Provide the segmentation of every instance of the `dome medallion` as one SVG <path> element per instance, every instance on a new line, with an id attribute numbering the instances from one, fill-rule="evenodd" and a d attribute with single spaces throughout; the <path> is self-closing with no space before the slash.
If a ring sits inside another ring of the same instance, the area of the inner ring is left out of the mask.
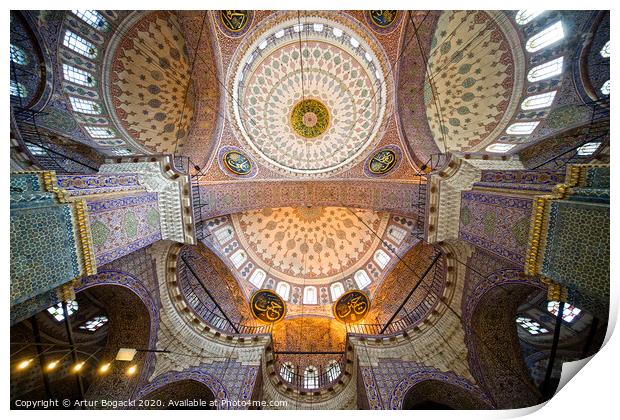
<path id="1" fill-rule="evenodd" d="M 238 137 L 248 145 L 248 149 L 280 174 L 298 176 L 327 176 L 358 163 L 381 138 L 388 102 L 393 88 L 390 81 L 384 79 L 385 55 L 370 33 L 357 34 L 358 21 L 324 11 L 303 16 L 300 24 L 296 14 L 281 12 L 263 22 L 244 38 L 233 59 L 227 81 L 233 93 L 228 105 Z"/>

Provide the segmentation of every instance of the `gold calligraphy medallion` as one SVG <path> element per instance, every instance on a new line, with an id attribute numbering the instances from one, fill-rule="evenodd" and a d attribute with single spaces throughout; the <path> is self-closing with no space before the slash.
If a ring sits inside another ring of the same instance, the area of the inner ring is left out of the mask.
<path id="1" fill-rule="evenodd" d="M 366 294 L 360 290 L 351 290 L 342 295 L 333 306 L 333 312 L 336 319 L 345 323 L 354 323 L 360 321 L 368 314 L 370 307 L 370 300 Z"/>
<path id="2" fill-rule="evenodd" d="M 260 321 L 266 323 L 274 323 L 279 321 L 284 318 L 286 311 L 286 305 L 282 298 L 273 291 L 265 289 L 262 289 L 255 292 L 250 299 L 250 309 L 254 317 Z"/>

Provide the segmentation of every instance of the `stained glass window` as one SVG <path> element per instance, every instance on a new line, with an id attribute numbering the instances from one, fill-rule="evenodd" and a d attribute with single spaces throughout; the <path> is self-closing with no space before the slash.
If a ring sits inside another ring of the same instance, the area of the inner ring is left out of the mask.
<path id="1" fill-rule="evenodd" d="M 534 82 L 542 80 L 561 74 L 563 69 L 563 57 L 558 58 L 542 64 L 531 69 L 528 73 L 527 77 L 529 82 Z"/>
<path id="2" fill-rule="evenodd" d="M 97 56 L 97 50 L 95 46 L 90 42 L 81 37 L 74 33 L 69 30 L 66 30 L 65 35 L 63 39 L 63 45 L 68 48 L 84 56 L 92 59 Z"/>
<path id="3" fill-rule="evenodd" d="M 522 103 L 520 107 L 524 110 L 528 110 L 539 109 L 551 106 L 554 100 L 557 91 L 553 91 L 527 97 Z"/>
<path id="4" fill-rule="evenodd" d="M 72 10 L 73 13 L 81 19 L 92 27 L 96 29 L 101 30 L 107 29 L 108 25 L 106 20 L 100 13 L 95 10 Z"/>
<path id="5" fill-rule="evenodd" d="M 85 127 L 84 127 L 90 136 L 94 138 L 99 138 L 103 139 L 108 138 L 113 138 L 115 134 L 114 133 L 111 129 L 103 127 L 87 126 Z"/>
<path id="6" fill-rule="evenodd" d="M 10 83 L 10 94 L 13 96 L 17 97 L 21 97 L 23 98 L 27 96 L 27 90 L 23 84 L 22 83 L 11 80 Z"/>
<path id="7" fill-rule="evenodd" d="M 577 308 L 569 303 L 565 303 L 563 309 L 562 318 L 565 322 L 569 323 L 573 322 L 578 315 L 582 312 L 581 309 Z M 556 301 L 549 301 L 547 304 L 547 310 L 555 316 L 557 316 L 559 309 L 560 302 Z"/>
<path id="8" fill-rule="evenodd" d="M 539 123 L 539 121 L 532 121 L 528 122 L 524 122 L 514 123 L 507 128 L 506 133 L 513 135 L 528 135 L 532 133 Z"/>
<path id="9" fill-rule="evenodd" d="M 288 283 L 284 282 L 279 282 L 276 288 L 276 292 L 283 300 L 288 301 L 290 290 L 290 286 Z"/>
<path id="10" fill-rule="evenodd" d="M 239 250 L 233 254 L 230 258 L 230 259 L 233 264 L 237 269 L 240 268 L 243 263 L 247 260 L 247 256 L 245 252 L 243 250 Z"/>
<path id="11" fill-rule="evenodd" d="M 63 321 L 65 319 L 62 306 L 62 303 L 59 303 L 47 309 L 48 313 L 50 313 L 55 320 L 59 322 Z M 78 305 L 77 301 L 73 300 L 69 300 L 67 303 L 67 312 L 69 316 L 75 313 L 78 309 Z"/>
<path id="12" fill-rule="evenodd" d="M 535 52 L 540 50 L 561 40 L 564 36 L 564 32 L 562 22 L 558 21 L 530 38 L 526 44 L 526 50 L 530 52 Z"/>
<path id="13" fill-rule="evenodd" d="M 23 65 L 27 63 L 27 57 L 24 51 L 20 48 L 12 44 L 10 44 L 10 60 L 16 64 L 21 65 Z"/>
<path id="14" fill-rule="evenodd" d="M 522 316 L 518 316 L 516 319 L 517 324 L 523 328 L 529 333 L 533 335 L 545 334 L 549 332 L 549 330 L 543 327 L 537 322 L 527 317 Z"/>
<path id="15" fill-rule="evenodd" d="M 122 156 L 128 156 L 133 154 L 133 152 L 131 150 L 127 149 L 116 149 L 111 152 L 115 155 Z"/>
<path id="16" fill-rule="evenodd" d="M 37 145 L 31 144 L 27 144 L 27 147 L 28 149 L 33 155 L 38 156 L 44 156 L 48 153 L 44 149 Z"/>
<path id="17" fill-rule="evenodd" d="M 341 372 L 341 368 L 339 363 L 335 360 L 331 360 L 328 364 L 326 371 L 328 381 L 331 382 L 337 379 Z"/>
<path id="18" fill-rule="evenodd" d="M 355 273 L 354 278 L 360 290 L 371 284 L 371 280 L 365 270 L 360 270 Z"/>
<path id="19" fill-rule="evenodd" d="M 335 301 L 344 293 L 344 289 L 343 285 L 339 282 L 337 282 L 330 285 L 330 289 L 332 300 Z"/>
<path id="20" fill-rule="evenodd" d="M 380 250 L 377 250 L 374 256 L 374 259 L 380 268 L 380 269 L 384 269 L 387 265 L 391 259 L 383 250 L 379 249 Z"/>
<path id="21" fill-rule="evenodd" d="M 262 285 L 265 279 L 266 275 L 265 271 L 261 269 L 256 269 L 252 274 L 249 280 L 255 287 L 260 288 Z"/>
<path id="22" fill-rule="evenodd" d="M 290 362 L 286 362 L 281 366 L 280 373 L 281 377 L 286 381 L 291 382 L 293 381 L 294 366 Z"/>
<path id="23" fill-rule="evenodd" d="M 603 85 L 600 90 L 602 94 L 607 96 L 610 95 L 610 80 L 607 80 Z"/>
<path id="24" fill-rule="evenodd" d="M 305 369 L 304 374 L 304 388 L 309 389 L 317 389 L 319 384 L 318 383 L 318 373 L 317 369 L 313 366 L 309 366 Z"/>
<path id="25" fill-rule="evenodd" d="M 316 287 L 312 286 L 308 286 L 304 288 L 304 292 L 303 303 L 306 304 L 316 304 L 317 302 L 317 292 Z"/>
<path id="26" fill-rule="evenodd" d="M 524 25 L 530 22 L 540 15 L 540 14 L 544 12 L 544 10 L 519 10 L 515 16 L 515 20 L 517 24 L 522 25 Z"/>
<path id="27" fill-rule="evenodd" d="M 215 236 L 221 245 L 224 245 L 234 238 L 234 233 L 232 227 L 228 225 L 227 225 L 223 227 L 214 232 Z"/>
<path id="28" fill-rule="evenodd" d="M 406 237 L 407 231 L 397 226 L 391 225 L 393 226 L 389 226 L 388 231 L 388 237 L 392 240 L 397 244 L 400 244 L 404 239 Z"/>
<path id="29" fill-rule="evenodd" d="M 71 96 L 70 101 L 74 110 L 74 111 L 82 113 L 91 114 L 101 114 L 101 109 L 100 105 L 93 101 Z"/>
<path id="30" fill-rule="evenodd" d="M 94 332 L 105 325 L 108 321 L 108 318 L 105 316 L 96 316 L 79 326 L 79 329 L 86 330 L 92 332 Z"/>
<path id="31" fill-rule="evenodd" d="M 89 87 L 95 86 L 95 80 L 90 73 L 78 68 L 65 64 L 63 64 L 63 72 L 65 80 L 74 83 Z"/>
<path id="32" fill-rule="evenodd" d="M 591 155 L 598 149 L 601 144 L 601 142 L 588 142 L 577 149 L 577 154 L 580 156 L 587 156 Z"/>
<path id="33" fill-rule="evenodd" d="M 610 56 L 610 41 L 607 41 L 600 51 L 601 56 L 605 58 L 609 58 Z"/>
<path id="34" fill-rule="evenodd" d="M 496 153 L 504 153 L 510 150 L 516 146 L 513 144 L 499 143 L 495 143 L 486 147 L 485 151 Z"/>

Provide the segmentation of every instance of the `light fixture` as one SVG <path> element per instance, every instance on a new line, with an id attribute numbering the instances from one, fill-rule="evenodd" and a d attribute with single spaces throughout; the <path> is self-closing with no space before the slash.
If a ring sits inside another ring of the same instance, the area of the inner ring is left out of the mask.
<path id="1" fill-rule="evenodd" d="M 120 348 L 115 358 L 115 360 L 122 361 L 132 361 L 134 357 L 137 352 L 137 350 L 132 348 Z"/>
<path id="2" fill-rule="evenodd" d="M 100 374 L 104 374 L 108 372 L 110 368 L 111 363 L 104 363 L 106 364 L 102 364 L 99 368 L 99 372 Z"/>
<path id="3" fill-rule="evenodd" d="M 50 371 L 54 369 L 58 366 L 59 362 L 59 360 L 55 360 L 51 362 L 46 366 L 46 368 L 49 372 Z"/>
<path id="4" fill-rule="evenodd" d="M 25 368 L 29 367 L 33 360 L 34 359 L 28 359 L 21 362 L 17 365 L 17 369 L 20 370 L 27 369 Z"/>
<path id="5" fill-rule="evenodd" d="M 133 376 L 137 371 L 137 365 L 133 365 L 129 367 L 126 372 L 128 376 Z"/>
<path id="6" fill-rule="evenodd" d="M 85 362 L 79 362 L 75 364 L 72 370 L 75 372 L 77 372 L 81 371 L 83 367 Z"/>

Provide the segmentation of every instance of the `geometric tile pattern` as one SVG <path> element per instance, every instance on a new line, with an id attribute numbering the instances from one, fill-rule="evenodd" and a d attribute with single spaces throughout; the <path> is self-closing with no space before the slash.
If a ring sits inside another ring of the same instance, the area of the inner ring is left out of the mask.
<path id="1" fill-rule="evenodd" d="M 144 247 L 160 239 L 161 233 L 159 218 L 158 197 L 157 192 L 129 195 L 114 198 L 98 199 L 87 202 L 89 219 L 97 265 L 100 266 L 110 261 Z"/>
<path id="2" fill-rule="evenodd" d="M 529 232 L 532 207 L 532 199 L 510 196 L 506 196 L 477 191 L 466 191 L 462 193 L 459 237 L 477 246 L 495 253 L 519 264 L 524 264 Z"/>

